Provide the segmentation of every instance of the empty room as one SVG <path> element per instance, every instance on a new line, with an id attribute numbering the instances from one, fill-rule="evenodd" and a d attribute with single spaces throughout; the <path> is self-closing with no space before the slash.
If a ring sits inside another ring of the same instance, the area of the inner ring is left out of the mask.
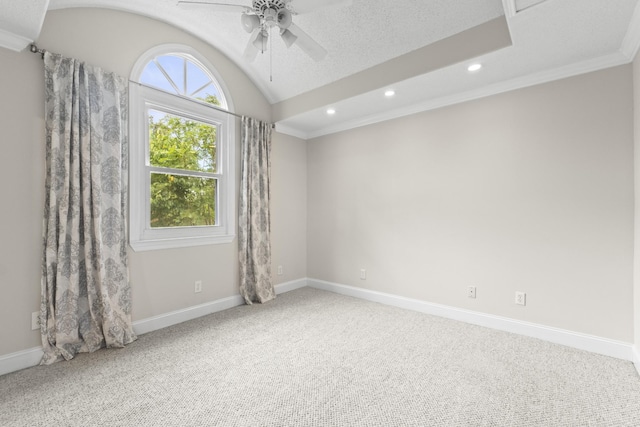
<path id="1" fill-rule="evenodd" d="M 3 163 L 0 173 L 0 426 L 640 426 L 640 109 L 640 0 L 29 0 L 0 0 L 0 122 Z"/>

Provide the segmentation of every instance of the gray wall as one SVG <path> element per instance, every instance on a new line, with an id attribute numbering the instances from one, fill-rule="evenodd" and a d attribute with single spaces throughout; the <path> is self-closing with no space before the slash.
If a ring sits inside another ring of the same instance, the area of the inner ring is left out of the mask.
<path id="1" fill-rule="evenodd" d="M 307 252 L 306 241 L 307 219 L 307 142 L 291 136 L 277 133 L 272 145 L 272 155 L 273 159 L 271 177 L 271 182 L 273 189 L 271 197 L 272 263 L 272 272 L 275 284 L 291 281 L 302 278 L 306 278 L 307 270 Z M 283 266 L 283 274 L 278 277 L 277 272 L 277 265 Z"/>
<path id="2" fill-rule="evenodd" d="M 30 314 L 39 309 L 39 297 L 42 218 L 44 199 L 44 124 L 43 120 L 44 102 L 43 65 L 39 56 L 25 53 L 19 54 L 0 48 L 0 119 L 2 163 L 0 170 L 0 255 L 0 355 L 26 349 L 39 345 L 38 334 L 31 331 Z"/>
<path id="3" fill-rule="evenodd" d="M 39 56 L 27 52 L 17 53 L 0 48 L 0 128 L 2 132 L 3 166 L 0 170 L 0 195 L 3 201 L 0 213 L 0 293 L 0 356 L 40 346 L 39 332 L 31 331 L 30 314 L 39 309 L 41 234 L 44 176 L 44 136 L 43 113 L 44 98 L 43 65 Z M 39 41 L 40 47 L 94 64 L 128 77 L 135 62 L 143 52 L 162 43 L 179 43 L 191 46 L 215 66 L 229 89 L 237 112 L 270 121 L 271 106 L 244 73 L 219 52 L 197 39 L 168 25 L 136 15 L 102 9 L 69 9 L 48 12 Z M 132 284 L 135 321 L 238 294 L 237 246 L 235 241 L 231 244 L 180 249 L 130 253 L 130 269 Z M 272 228 L 273 238 L 274 265 L 284 265 L 285 275 L 275 277 L 276 283 L 306 277 L 306 142 L 284 135 L 274 134 L 272 209 L 277 215 Z M 194 294 L 192 283 L 196 280 L 203 280 L 203 293 Z"/>
<path id="4" fill-rule="evenodd" d="M 308 277 L 546 325 L 633 343 L 633 117 L 631 66 L 622 66 L 319 138 L 308 142 Z M 527 307 L 514 305 L 514 291 L 527 292 Z M 468 299 L 466 287 L 477 286 L 477 299 Z M 360 268 L 367 269 L 367 280 L 359 280 Z"/>
<path id="5" fill-rule="evenodd" d="M 635 341 L 635 345 L 637 369 L 640 371 L 640 54 L 638 54 L 633 64 L 634 104 L 634 130 L 635 178 L 635 243 L 634 272 L 634 309 L 635 317 L 634 321 Z"/>

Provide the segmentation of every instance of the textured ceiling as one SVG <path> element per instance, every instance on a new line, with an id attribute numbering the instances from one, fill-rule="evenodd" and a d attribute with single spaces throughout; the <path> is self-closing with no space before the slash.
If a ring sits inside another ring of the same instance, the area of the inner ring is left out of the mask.
<path id="1" fill-rule="evenodd" d="M 13 50 L 21 50 L 25 45 L 34 41 L 39 34 L 49 2 L 49 0 L 31 0 L 27 1 L 5 0 L 0 0 L 0 46 L 4 46 Z"/>
<path id="2" fill-rule="evenodd" d="M 501 92 L 631 62 L 640 42 L 640 15 L 634 12 L 638 2 L 634 0 L 616 0 L 614 8 L 608 0 L 548 0 L 516 14 L 514 9 L 506 11 L 513 45 L 474 59 L 485 66 L 478 73 L 468 73 L 465 62 L 447 67 L 395 84 L 396 97 L 386 100 L 380 90 L 349 98 L 331 105 L 337 112 L 334 116 L 327 116 L 325 108 L 317 108 L 283 120 L 280 125 L 293 133 L 300 131 L 299 136 L 308 138 L 386 119 L 455 103 Z"/>
<path id="3" fill-rule="evenodd" d="M 233 11 L 222 11 L 206 6 L 177 6 L 177 0 L 50 0 L 50 9 L 84 6 L 104 7 L 133 11 L 165 21 L 186 29 L 217 47 L 237 62 L 252 78 L 272 103 L 284 100 L 393 58 L 504 14 L 501 0 L 395 0 L 354 0 L 346 1 L 293 17 L 294 23 L 311 36 L 330 53 L 320 62 L 313 61 L 295 45 L 287 49 L 278 36 L 274 37 L 270 52 L 259 55 L 255 62 L 249 64 L 242 56 L 249 37 L 240 24 L 240 13 Z M 251 0 L 223 0 L 225 4 L 251 5 Z"/>
<path id="4" fill-rule="evenodd" d="M 140 14 L 170 23 L 199 37 L 223 52 L 245 71 L 275 107 L 279 130 L 306 138 L 502 91 L 630 62 L 640 42 L 640 17 L 636 10 L 639 0 L 350 0 L 293 17 L 294 22 L 330 52 L 322 62 L 314 62 L 296 46 L 286 49 L 279 37 L 274 37 L 270 54 L 260 55 L 254 63 L 248 63 L 242 56 L 249 36 L 240 26 L 238 13 L 221 11 L 201 6 L 189 8 L 177 5 L 177 0 L 0 0 L 0 29 L 26 34 L 36 39 L 42 21 L 29 9 L 49 3 L 48 8 L 91 7 L 111 8 Z M 499 18 L 506 19 L 510 42 L 474 56 L 485 65 L 480 72 L 470 73 L 465 69 L 472 57 L 462 59 L 440 52 L 444 58 L 441 66 L 407 77 L 403 72 L 412 53 L 437 45 L 445 39 L 476 29 L 467 45 L 481 44 L 480 29 Z M 384 87 L 369 86 L 356 93 L 345 91 L 341 94 L 339 88 L 360 83 L 357 79 L 386 64 L 388 75 Z M 397 94 L 393 99 L 384 99 L 380 92 L 392 86 Z M 292 108 L 312 95 L 315 100 L 301 109 Z M 252 0 L 222 0 L 226 3 L 249 5 Z M 338 112 L 329 118 L 325 112 L 330 105 Z M 287 108 L 295 113 L 277 114 Z M 330 92 L 330 97 L 319 96 Z"/>

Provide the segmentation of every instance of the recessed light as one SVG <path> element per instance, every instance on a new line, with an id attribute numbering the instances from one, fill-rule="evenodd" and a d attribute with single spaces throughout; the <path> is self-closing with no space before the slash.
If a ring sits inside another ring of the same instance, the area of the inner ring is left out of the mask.
<path id="1" fill-rule="evenodd" d="M 474 63 L 476 64 L 473 64 L 468 67 L 468 71 L 473 72 L 480 70 L 482 68 L 482 64 L 478 63 Z"/>
<path id="2" fill-rule="evenodd" d="M 385 96 L 388 97 L 393 97 L 395 95 L 395 91 L 390 89 L 385 92 Z"/>
<path id="3" fill-rule="evenodd" d="M 334 115 L 336 112 L 336 110 L 332 108 L 328 108 L 330 109 L 327 109 L 326 113 L 329 115 Z"/>

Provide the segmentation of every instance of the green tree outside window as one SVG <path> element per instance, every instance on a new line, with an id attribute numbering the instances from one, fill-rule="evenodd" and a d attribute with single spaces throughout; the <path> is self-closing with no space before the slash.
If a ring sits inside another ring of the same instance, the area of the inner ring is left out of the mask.
<path id="1" fill-rule="evenodd" d="M 151 184 L 150 223 L 151 227 L 177 227 L 210 226 L 216 224 L 217 178 L 208 175 L 217 174 L 217 126 L 172 115 L 151 109 L 149 116 L 149 154 L 150 166 L 155 167 L 151 175 Z M 215 96 L 209 95 L 203 101 L 216 105 L 220 104 Z"/>

